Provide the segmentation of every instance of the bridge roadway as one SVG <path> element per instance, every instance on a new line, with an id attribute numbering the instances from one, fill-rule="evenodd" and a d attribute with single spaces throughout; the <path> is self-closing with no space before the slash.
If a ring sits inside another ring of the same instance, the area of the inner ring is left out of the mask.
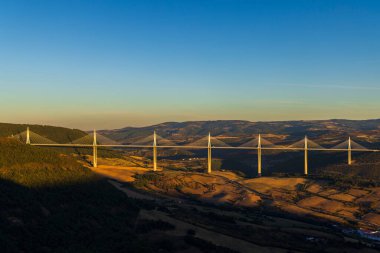
<path id="1" fill-rule="evenodd" d="M 98 144 L 100 145 L 86 144 L 37 144 L 33 143 L 29 145 L 35 146 L 48 147 L 57 147 L 88 148 L 96 146 L 96 147 L 125 148 L 155 148 L 151 145 L 107 145 Z M 183 149 L 208 149 L 208 146 L 177 146 L 179 145 L 165 146 L 166 145 L 161 146 L 157 145 L 156 148 L 171 148 L 178 149 L 176 148 Z M 285 147 L 261 147 L 260 150 L 277 150 L 302 151 L 306 148 Z M 258 147 L 235 147 L 231 146 L 225 147 L 216 147 L 212 146 L 211 149 L 226 149 L 249 150 L 258 150 Z M 307 148 L 308 151 L 335 151 L 340 152 L 338 151 L 343 151 L 347 152 L 348 149 L 338 149 L 334 148 L 330 149 L 326 148 Z M 374 149 L 351 149 L 352 152 L 380 152 L 380 150 Z"/>

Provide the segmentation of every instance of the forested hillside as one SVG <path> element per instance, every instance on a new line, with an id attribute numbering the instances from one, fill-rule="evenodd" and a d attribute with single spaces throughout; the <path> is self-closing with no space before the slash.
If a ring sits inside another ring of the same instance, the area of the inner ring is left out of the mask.
<path id="1" fill-rule="evenodd" d="M 317 169 L 319 175 L 326 177 L 332 178 L 335 182 L 352 186 L 352 185 L 367 186 L 380 186 L 380 153 L 366 153 L 358 155 L 353 165 L 350 166 L 344 163 L 334 164 L 321 167 Z"/>
<path id="2" fill-rule="evenodd" d="M 86 135 L 86 132 L 76 129 L 71 129 L 60 127 L 48 126 L 36 125 L 14 124 L 4 123 L 0 123 L 0 137 L 7 137 L 21 133 L 25 131 L 29 127 L 31 131 L 36 133 L 53 141 L 59 143 L 67 143 L 74 140 L 78 139 Z"/>

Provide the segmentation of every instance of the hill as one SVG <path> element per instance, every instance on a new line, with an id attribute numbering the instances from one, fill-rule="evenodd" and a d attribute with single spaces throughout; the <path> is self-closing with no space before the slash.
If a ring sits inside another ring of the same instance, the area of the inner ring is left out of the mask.
<path id="1" fill-rule="evenodd" d="M 144 127 L 128 127 L 120 129 L 110 130 L 102 130 L 100 133 L 120 142 L 127 143 L 131 143 L 152 134 L 154 130 L 163 137 L 174 140 L 178 142 L 184 142 L 203 137 L 211 132 L 212 136 L 219 137 L 237 137 L 237 139 L 226 139 L 226 141 L 238 143 L 250 138 L 257 136 L 259 133 L 264 135 L 276 142 L 290 142 L 297 141 L 307 135 L 312 139 L 319 140 L 326 142 L 331 139 L 345 141 L 349 135 L 361 142 L 366 143 L 371 146 L 380 142 L 380 119 L 366 120 L 340 120 L 299 121 L 256 122 L 232 120 L 206 121 L 170 122 Z"/>
<path id="2" fill-rule="evenodd" d="M 145 248 L 136 238 L 132 232 L 131 225 L 139 210 L 135 204 L 114 188 L 105 180 L 97 176 L 88 169 L 79 164 L 73 157 L 63 156 L 55 151 L 24 145 L 9 139 L 1 139 L 0 144 L 0 244 L 3 252 L 95 252 L 116 251 L 120 248 L 128 249 L 132 252 L 139 252 Z"/>
<path id="3" fill-rule="evenodd" d="M 55 142 L 60 143 L 67 143 L 74 140 L 78 139 L 86 135 L 85 132 L 78 129 L 71 129 L 60 127 L 51 126 L 33 125 L 20 124 L 0 123 L 0 137 L 7 137 L 21 133 L 25 131 L 29 127 L 31 131 L 36 133 Z"/>

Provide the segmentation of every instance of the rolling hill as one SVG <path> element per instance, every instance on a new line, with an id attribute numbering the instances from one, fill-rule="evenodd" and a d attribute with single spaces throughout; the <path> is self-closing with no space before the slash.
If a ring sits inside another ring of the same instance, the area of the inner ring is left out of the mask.
<path id="1" fill-rule="evenodd" d="M 144 127 L 128 127 L 120 129 L 110 130 L 102 130 L 100 133 L 122 143 L 132 143 L 147 136 L 152 134 L 154 130 L 161 136 L 175 141 L 179 143 L 188 142 L 206 136 L 209 132 L 216 137 L 238 137 L 236 138 L 227 138 L 223 140 L 232 143 L 239 143 L 263 133 L 266 138 L 278 143 L 287 142 L 294 142 L 300 140 L 306 135 L 311 139 L 320 141 L 327 144 L 333 141 L 345 141 L 350 135 L 359 142 L 364 143 L 371 147 L 380 143 L 380 119 L 366 120 L 336 120 L 300 121 L 255 122 L 232 120 L 206 121 L 170 122 Z"/>

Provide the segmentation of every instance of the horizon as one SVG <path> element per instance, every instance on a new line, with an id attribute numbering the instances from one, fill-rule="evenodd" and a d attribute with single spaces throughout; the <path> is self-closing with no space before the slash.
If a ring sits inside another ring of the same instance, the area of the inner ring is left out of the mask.
<path id="1" fill-rule="evenodd" d="M 129 125 L 125 125 L 120 127 L 114 128 L 104 128 L 98 129 L 94 128 L 90 129 L 79 128 L 70 126 L 48 124 L 28 123 L 0 122 L 0 124 L 28 125 L 31 126 L 36 125 L 40 125 L 54 127 L 59 127 L 71 129 L 77 129 L 86 132 L 92 131 L 94 130 L 99 131 L 103 131 L 103 130 L 107 131 L 118 130 L 126 128 L 143 128 L 156 126 L 164 124 L 177 123 L 182 123 L 203 122 L 207 122 L 230 121 L 237 121 L 253 123 L 279 123 L 284 122 L 282 123 L 291 122 L 307 122 L 330 121 L 376 121 L 380 120 L 380 118 L 358 119 L 330 118 L 332 119 L 321 119 L 299 120 L 277 120 L 259 121 L 255 121 L 236 119 L 233 120 L 229 119 L 204 120 L 196 120 L 174 121 L 165 121 L 157 123 L 150 124 L 144 125 L 135 125 L 137 126 Z"/>
<path id="2" fill-rule="evenodd" d="M 2 98 L 0 102 L 0 120 L 6 122 L 52 125 L 82 129 L 115 129 L 127 126 L 139 127 L 167 122 L 218 120 L 279 121 L 346 119 L 355 120 L 379 118 L 380 42 L 380 2 L 347 0 L 323 1 L 278 0 L 234 1 L 155 1 L 151 0 L 118 2 L 98 1 L 45 1 L 7 0 L 0 3 L 0 40 L 2 44 L 0 48 L 0 82 Z"/>

